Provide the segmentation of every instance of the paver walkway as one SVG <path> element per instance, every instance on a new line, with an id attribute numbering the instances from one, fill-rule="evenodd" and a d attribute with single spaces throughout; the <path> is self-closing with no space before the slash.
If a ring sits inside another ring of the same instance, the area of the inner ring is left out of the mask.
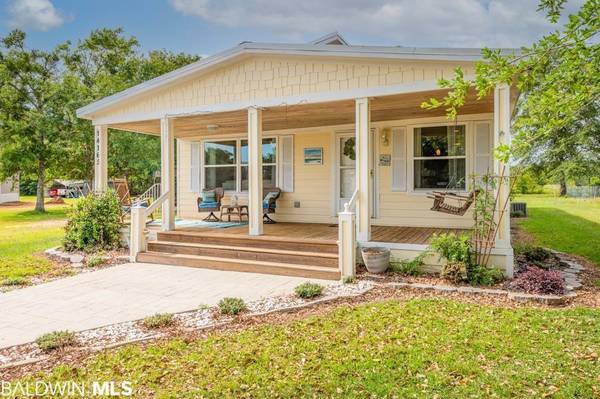
<path id="1" fill-rule="evenodd" d="M 291 293 L 296 285 L 309 280 L 305 278 L 234 272 L 140 263 L 134 264 L 129 263 L 93 272 L 81 274 L 39 285 L 0 294 L 0 348 L 30 342 L 42 334 L 57 330 L 67 330 L 78 331 L 126 321 L 139 319 L 158 312 L 178 312 L 195 309 L 201 304 L 214 305 L 225 296 L 240 297 L 247 301 L 255 300 L 263 297 Z M 331 281 L 310 280 L 331 285 Z"/>

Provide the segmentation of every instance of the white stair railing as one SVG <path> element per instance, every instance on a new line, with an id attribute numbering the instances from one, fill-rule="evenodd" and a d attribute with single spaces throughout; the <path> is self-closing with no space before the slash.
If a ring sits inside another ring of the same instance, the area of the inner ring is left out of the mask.
<path id="1" fill-rule="evenodd" d="M 143 203 L 132 206 L 131 211 L 130 242 L 130 261 L 135 262 L 138 254 L 146 250 L 146 222 L 149 216 L 169 198 L 169 192 L 167 191 L 158 197 L 149 207 L 145 207 Z"/>
<path id="2" fill-rule="evenodd" d="M 355 275 L 356 253 L 356 241 L 355 214 L 351 210 L 355 203 L 358 195 L 358 189 L 356 189 L 353 194 L 349 202 L 344 204 L 344 210 L 338 213 L 338 263 L 341 276 L 342 279 L 354 277 Z"/>
<path id="3" fill-rule="evenodd" d="M 155 183 L 145 192 L 132 200 L 132 206 L 135 206 L 145 202 L 149 202 L 152 203 L 156 201 L 160 197 L 161 189 L 161 183 Z"/>

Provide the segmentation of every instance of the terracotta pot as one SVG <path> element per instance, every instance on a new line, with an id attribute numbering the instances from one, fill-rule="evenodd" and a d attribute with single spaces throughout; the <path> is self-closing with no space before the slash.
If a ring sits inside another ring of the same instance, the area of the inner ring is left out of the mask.
<path id="1" fill-rule="evenodd" d="M 390 251 L 388 248 L 380 247 L 366 247 L 361 249 L 361 251 L 364 262 L 367 269 L 370 273 L 383 273 L 388 269 L 389 265 L 390 255 Z"/>

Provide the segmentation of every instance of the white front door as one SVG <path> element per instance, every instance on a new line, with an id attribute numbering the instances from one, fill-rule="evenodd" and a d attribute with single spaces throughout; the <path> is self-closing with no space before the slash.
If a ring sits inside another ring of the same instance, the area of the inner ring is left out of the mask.
<path id="1" fill-rule="evenodd" d="M 349 202 L 355 190 L 356 184 L 355 139 L 354 134 L 345 135 L 338 135 L 336 139 L 337 155 L 336 160 L 337 158 L 337 182 L 336 186 L 338 202 L 338 211 L 343 210 L 345 203 Z"/>

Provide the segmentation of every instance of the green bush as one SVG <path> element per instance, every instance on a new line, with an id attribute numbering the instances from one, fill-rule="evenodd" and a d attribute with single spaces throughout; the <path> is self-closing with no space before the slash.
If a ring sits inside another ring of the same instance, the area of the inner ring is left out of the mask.
<path id="1" fill-rule="evenodd" d="M 323 291 L 324 287 L 320 285 L 315 283 L 305 282 L 295 287 L 295 294 L 299 297 L 304 299 L 308 299 L 316 297 L 321 295 Z"/>
<path id="2" fill-rule="evenodd" d="M 240 298 L 231 297 L 227 297 L 219 300 L 218 306 L 222 314 L 232 315 L 236 315 L 240 313 L 245 310 L 246 310 L 246 306 L 244 300 Z"/>
<path id="3" fill-rule="evenodd" d="M 463 262 L 449 262 L 444 264 L 441 271 L 441 277 L 446 280 L 450 281 L 457 284 L 467 279 L 467 265 Z"/>
<path id="4" fill-rule="evenodd" d="M 55 332 L 48 333 L 41 336 L 36 339 L 36 343 L 43 352 L 48 352 L 66 347 L 75 345 L 77 342 L 76 337 L 74 332 L 68 331 L 53 331 Z"/>
<path id="5" fill-rule="evenodd" d="M 98 195 L 89 195 L 78 200 L 70 210 L 68 214 L 68 220 L 65 237 L 63 243 L 66 250 L 83 250 L 88 251 L 102 249 L 112 249 L 120 246 L 120 220 L 121 208 L 116 194 L 112 189 L 105 193 Z"/>
<path id="6" fill-rule="evenodd" d="M 514 187 L 513 192 L 521 194 L 539 194 L 543 192 L 543 185 L 540 178 L 536 174 L 531 171 L 526 171 L 522 173 L 517 175 L 517 179 Z"/>
<path id="7" fill-rule="evenodd" d="M 105 261 L 104 257 L 100 254 L 96 254 L 88 259 L 87 262 L 87 266 L 90 267 L 97 267 L 102 265 L 106 262 Z"/>
<path id="8" fill-rule="evenodd" d="M 142 321 L 143 326 L 149 329 L 156 329 L 168 326 L 174 324 L 174 319 L 172 313 L 157 313 L 157 314 L 147 317 Z"/>
<path id="9" fill-rule="evenodd" d="M 28 280 L 26 278 L 20 277 L 10 277 L 1 281 L 0 284 L 2 286 L 17 286 L 24 285 L 28 284 Z"/>
<path id="10" fill-rule="evenodd" d="M 472 285 L 491 286 L 496 284 L 504 280 L 504 274 L 500 269 L 493 266 L 489 267 L 481 265 L 473 265 L 468 271 L 468 282 Z"/>
<path id="11" fill-rule="evenodd" d="M 470 238 L 467 234 L 459 236 L 453 233 L 443 233 L 441 234 L 433 234 L 430 240 L 429 247 L 440 255 L 440 258 L 444 258 L 449 263 L 461 262 L 468 266 L 470 266 L 472 262 L 472 254 Z"/>
<path id="12" fill-rule="evenodd" d="M 420 254 L 411 260 L 403 260 L 393 259 L 390 263 L 389 271 L 395 273 L 399 273 L 404 275 L 413 276 L 417 276 L 421 274 L 420 268 L 424 263 L 424 259 L 428 254 L 427 250 Z"/>

